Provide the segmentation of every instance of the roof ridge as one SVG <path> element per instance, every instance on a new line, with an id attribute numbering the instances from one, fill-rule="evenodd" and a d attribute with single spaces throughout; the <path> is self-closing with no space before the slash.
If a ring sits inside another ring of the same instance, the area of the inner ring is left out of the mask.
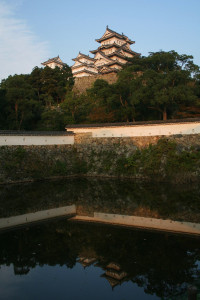
<path id="1" fill-rule="evenodd" d="M 107 30 L 113 33 L 117 34 L 121 36 L 128 37 L 122 33 L 122 34 L 119 33 L 113 30 L 108 27 L 107 26 Z"/>

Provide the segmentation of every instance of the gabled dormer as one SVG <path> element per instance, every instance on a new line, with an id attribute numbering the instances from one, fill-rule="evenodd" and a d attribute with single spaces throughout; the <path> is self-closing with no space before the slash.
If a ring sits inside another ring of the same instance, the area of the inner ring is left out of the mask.
<path id="1" fill-rule="evenodd" d="M 106 30 L 102 37 L 100 39 L 96 39 L 97 42 L 101 43 L 101 46 L 106 45 L 107 45 L 111 44 L 115 42 L 117 44 L 121 46 L 122 45 L 125 43 L 128 43 L 130 45 L 134 43 L 136 43 L 135 42 L 131 40 L 126 36 L 122 33 L 123 34 L 120 34 L 108 28 L 108 25 L 106 29 Z"/>

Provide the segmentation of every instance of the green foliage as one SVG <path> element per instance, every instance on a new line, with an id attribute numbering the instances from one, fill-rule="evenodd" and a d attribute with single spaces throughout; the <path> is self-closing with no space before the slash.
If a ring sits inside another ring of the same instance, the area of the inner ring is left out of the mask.
<path id="1" fill-rule="evenodd" d="M 97 79 L 94 83 L 92 88 L 87 91 L 87 95 L 91 103 L 87 120 L 92 123 L 99 122 L 114 122 L 156 119 L 171 117 L 179 110 L 180 106 L 187 105 L 196 105 L 198 97 L 198 93 L 200 84 L 199 67 L 193 63 L 192 56 L 180 55 L 174 51 L 167 52 L 161 51 L 160 52 L 150 53 L 148 57 L 137 56 L 130 60 L 129 64 L 124 67 L 119 73 L 117 82 L 114 84 L 109 84 L 105 81 L 101 79 Z"/>
<path id="2" fill-rule="evenodd" d="M 60 160 L 56 160 L 56 162 L 55 163 L 52 171 L 53 175 L 60 175 L 58 176 L 68 175 L 68 172 L 66 162 L 64 162 Z"/>
<path id="3" fill-rule="evenodd" d="M 4 89 L 0 89 L 0 130 L 4 129 L 4 127 L 6 123 L 7 116 L 6 109 L 7 104 L 6 99 L 6 90 Z"/>
<path id="4" fill-rule="evenodd" d="M 156 145 L 150 145 L 146 148 L 136 150 L 133 154 L 128 157 L 120 158 L 117 163 L 118 167 L 117 168 L 118 172 L 131 175 L 137 175 L 145 177 L 151 177 L 159 179 L 167 180 L 167 177 L 171 179 L 177 175 L 181 176 L 186 173 L 190 174 L 194 172 L 200 173 L 200 151 L 188 151 L 184 150 L 180 152 L 178 151 L 176 142 L 170 141 L 166 140 L 168 139 L 160 139 Z"/>
<path id="5" fill-rule="evenodd" d="M 63 111 L 52 109 L 45 109 L 41 115 L 41 119 L 39 123 L 38 121 L 38 125 L 37 129 L 40 130 L 47 131 L 51 131 L 55 130 L 60 131 L 65 130 L 65 127 L 67 123 L 68 119 L 62 112 Z"/>
<path id="6" fill-rule="evenodd" d="M 180 55 L 174 51 L 167 52 L 161 51 L 159 52 L 152 53 L 147 57 L 138 57 L 133 59 L 130 65 L 125 67 L 120 73 L 118 82 L 127 82 L 128 84 L 131 102 L 137 105 L 139 103 L 151 110 L 155 110 L 162 114 L 162 118 L 166 121 L 168 113 L 171 117 L 178 109 L 180 104 L 189 104 L 194 103 L 197 99 L 195 88 L 197 75 L 199 72 L 199 67 L 192 62 L 192 56 Z"/>
<path id="7" fill-rule="evenodd" d="M 58 68 L 52 69 L 48 67 L 42 68 L 35 67 L 30 75 L 18 75 L 10 76 L 6 79 L 2 80 L 0 87 L 0 129 L 10 129 L 19 130 L 23 129 L 28 130 L 40 129 L 47 130 L 64 130 L 66 124 L 65 121 L 66 117 L 61 114 L 61 121 L 56 113 L 51 113 L 52 107 L 59 107 L 60 103 L 64 101 L 66 94 L 73 88 L 73 79 L 71 69 L 66 65 L 62 69 Z M 52 124 L 49 125 L 47 120 L 52 116 L 53 117 Z"/>
<path id="8" fill-rule="evenodd" d="M 181 55 L 174 51 L 165 52 L 161 51 L 150 53 L 148 57 L 136 56 L 130 60 L 118 74 L 118 81 L 114 84 L 110 84 L 106 81 L 101 79 L 97 79 L 91 88 L 87 90 L 85 94 L 78 94 L 72 90 L 74 81 L 72 75 L 71 68 L 66 65 L 63 69 L 58 68 L 52 69 L 48 67 L 42 68 L 35 67 L 31 73 L 27 75 L 18 75 L 10 76 L 1 82 L 0 89 L 0 129 L 51 130 L 64 130 L 66 124 L 122 122 L 132 122 L 142 120 L 164 119 L 178 117 L 182 117 L 199 116 L 200 82 L 200 71 L 198 66 L 193 63 L 193 57 L 185 54 Z M 191 106 L 192 114 L 186 112 Z"/>

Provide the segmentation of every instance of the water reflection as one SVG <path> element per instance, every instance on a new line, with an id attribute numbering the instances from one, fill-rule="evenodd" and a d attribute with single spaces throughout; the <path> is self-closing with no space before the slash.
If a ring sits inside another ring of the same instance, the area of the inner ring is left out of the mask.
<path id="1" fill-rule="evenodd" d="M 140 287 L 149 295 L 156 295 L 157 297 L 166 299 L 172 296 L 182 294 L 186 291 L 188 284 L 193 284 L 200 274 L 200 265 L 197 264 L 200 259 L 199 239 L 173 235 L 140 231 L 99 225 L 73 223 L 66 220 L 61 220 L 2 233 L 0 236 L 1 241 L 0 248 L 0 265 L 13 266 L 14 274 L 26 276 L 35 268 L 49 266 L 58 266 L 73 269 L 77 264 L 89 269 L 95 267 L 98 271 L 96 276 L 94 271 L 95 280 L 98 281 L 102 277 L 114 289 L 127 283 Z M 77 284 L 85 284 L 80 282 Z M 91 283 L 87 283 L 89 287 Z"/>
<path id="2" fill-rule="evenodd" d="M 190 237 L 143 231 L 134 229 L 117 228 L 104 225 L 78 223 L 63 219 L 65 220 L 49 221 L 40 225 L 28 226 L 10 231 L 0 233 L 0 282 L 4 280 L 9 273 L 8 280 L 11 284 L 2 286 L 0 283 L 0 294 L 6 294 L 2 299 L 26 299 L 27 285 L 32 294 L 29 299 L 43 299 L 41 294 L 48 291 L 48 299 L 55 299 L 66 284 L 63 283 L 61 274 L 65 274 L 68 285 L 67 289 L 76 294 L 73 299 L 134 299 L 177 299 L 185 293 L 189 284 L 199 285 L 198 280 L 200 273 L 200 248 L 199 237 Z M 198 185 L 187 186 L 171 186 L 163 184 L 153 185 L 145 184 L 137 184 L 131 181 L 73 179 L 65 181 L 14 185 L 0 186 L 0 219 L 69 206 L 76 206 L 76 215 L 93 217 L 94 212 L 175 220 L 200 223 L 200 190 Z M 36 275 L 42 278 L 43 286 L 36 291 L 34 288 Z M 8 285 L 10 292 L 15 285 L 19 290 L 19 295 L 7 296 Z M 81 271 L 86 269 L 89 280 L 82 279 L 87 275 Z M 55 283 L 55 278 L 59 278 L 62 286 Z M 58 299 L 65 299 L 64 293 Z M 19 282 L 19 276 L 25 280 Z M 51 292 L 54 286 L 56 293 Z M 49 274 L 53 274 L 50 281 Z M 80 286 L 80 293 L 76 286 Z"/>
<path id="3" fill-rule="evenodd" d="M 200 190 L 199 185 L 184 186 L 182 185 L 175 186 L 158 183 L 157 185 L 145 184 L 138 184 L 131 181 L 74 179 L 65 181 L 14 185 L 0 186 L 0 217 L 3 218 L 43 210 L 75 204 L 77 209 L 77 215 L 83 215 L 92 216 L 94 211 L 108 213 L 112 214 L 131 215 L 164 219 L 168 219 L 200 223 Z"/>

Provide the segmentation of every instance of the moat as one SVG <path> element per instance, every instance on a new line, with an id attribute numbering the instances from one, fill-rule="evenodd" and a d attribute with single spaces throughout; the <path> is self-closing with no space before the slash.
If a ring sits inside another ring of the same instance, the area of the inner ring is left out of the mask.
<path id="1" fill-rule="evenodd" d="M 0 231 L 0 299 L 7 299 L 113 299 L 187 299 L 187 291 L 189 286 L 196 286 L 199 294 L 200 286 L 199 278 L 200 272 L 200 236 L 180 234 L 167 232 L 118 226 L 89 222 L 79 222 L 66 217 L 62 217 L 15 227 Z M 182 185 L 150 184 L 137 184 L 132 181 L 80 179 L 72 179 L 65 181 L 0 186 L 0 220 L 16 216 L 75 205 L 78 216 L 91 217 L 95 211 L 107 214 L 130 215 L 162 219 L 169 219 L 182 222 L 191 222 L 200 223 L 200 190 L 198 184 L 186 186 Z"/>

